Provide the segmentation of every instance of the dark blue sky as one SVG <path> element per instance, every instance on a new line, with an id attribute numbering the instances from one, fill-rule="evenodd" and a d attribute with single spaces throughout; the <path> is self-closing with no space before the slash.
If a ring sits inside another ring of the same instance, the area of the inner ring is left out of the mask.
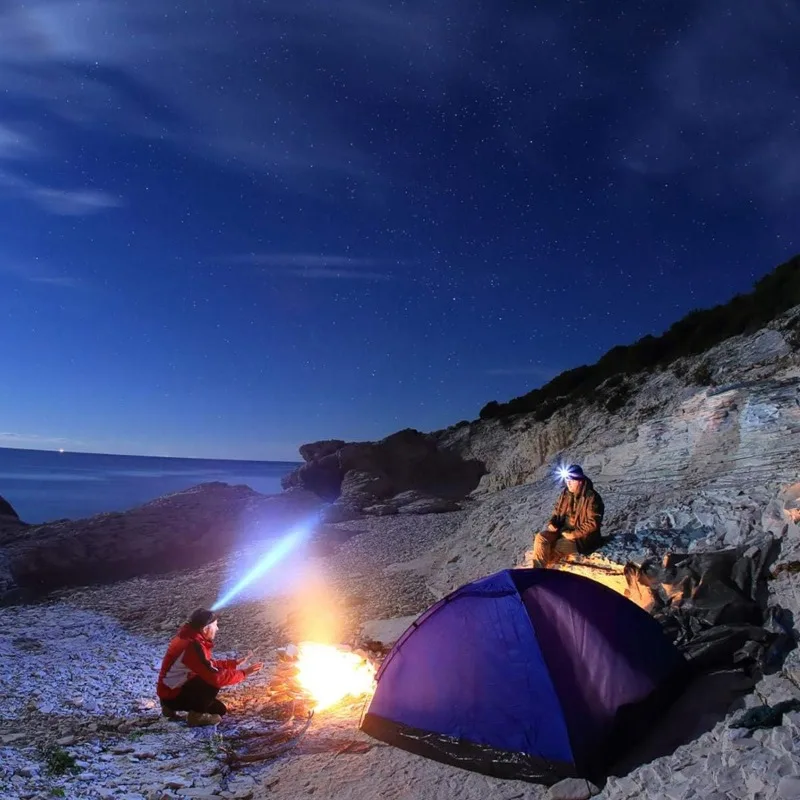
<path id="1" fill-rule="evenodd" d="M 476 415 L 486 401 L 517 396 L 567 368 L 593 361 L 611 346 L 661 331 L 690 309 L 725 301 L 800 249 L 800 5 L 785 0 L 622 4 L 602 0 L 534 2 L 339 0 L 0 0 L 0 354 L 4 377 L 0 403 L 0 445 L 208 457 L 295 458 L 298 443 L 324 437 L 376 438 L 408 425 L 428 431 Z"/>

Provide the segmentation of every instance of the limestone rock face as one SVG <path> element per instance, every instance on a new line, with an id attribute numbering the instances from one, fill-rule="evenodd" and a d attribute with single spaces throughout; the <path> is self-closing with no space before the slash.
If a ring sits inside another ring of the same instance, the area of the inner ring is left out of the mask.
<path id="1" fill-rule="evenodd" d="M 352 470 L 345 474 L 342 482 L 340 499 L 359 509 L 374 504 L 391 495 L 393 488 L 391 480 L 384 473 L 372 473 L 364 471 Z"/>
<path id="2" fill-rule="evenodd" d="M 535 532 L 545 524 L 560 489 L 552 470 L 559 463 L 581 463 L 605 502 L 603 533 L 607 537 L 598 557 L 619 564 L 674 552 L 740 547 L 771 535 L 781 540 L 781 560 L 800 560 L 800 353 L 790 345 L 793 320 L 800 319 L 800 306 L 773 325 L 750 336 L 731 339 L 703 355 L 664 371 L 628 377 L 637 390 L 615 415 L 585 401 L 563 410 L 543 423 L 528 415 L 504 421 L 479 421 L 437 433 L 440 448 L 456 450 L 464 459 L 481 459 L 487 467 L 460 531 L 440 554 L 442 564 L 429 581 L 439 594 L 494 570 L 525 562 Z M 715 386 L 695 386 L 690 376 L 701 363 L 709 364 Z"/>
<path id="3" fill-rule="evenodd" d="M 356 511 L 379 505 L 382 501 L 411 490 L 421 492 L 430 497 L 451 501 L 463 498 L 475 489 L 485 470 L 480 460 L 462 458 L 456 451 L 439 449 L 436 436 L 408 429 L 398 432 L 378 442 L 339 443 L 335 440 L 302 446 L 301 453 L 307 462 L 283 479 L 283 488 L 302 487 L 330 502 L 336 502 Z"/>
<path id="4" fill-rule="evenodd" d="M 628 376 L 636 389 L 621 410 L 612 414 L 584 400 L 553 415 L 546 422 L 537 422 L 531 414 L 508 420 L 482 421 L 437 433 L 440 448 L 458 452 L 464 459 L 480 459 L 488 468 L 476 493 L 488 493 L 545 478 L 557 461 L 580 462 L 597 484 L 622 484 L 641 493 L 669 488 L 695 488 L 709 483 L 730 484 L 744 477 L 758 481 L 765 477 L 787 482 L 795 478 L 800 438 L 800 353 L 789 346 L 790 334 L 786 329 L 798 308 L 784 320 L 751 336 L 730 339 L 705 354 L 658 372 Z M 690 377 L 700 364 L 710 365 L 713 386 L 696 386 Z"/>
<path id="5" fill-rule="evenodd" d="M 203 565 L 227 553 L 247 540 L 264 540 L 280 536 L 288 527 L 316 513 L 322 504 L 314 495 L 299 489 L 273 496 L 262 495 L 244 486 L 231 486 L 221 483 L 208 483 L 166 496 L 125 512 L 103 514 L 84 520 L 70 520 L 27 527 L 24 536 L 16 539 L 5 547 L 0 560 L 0 592 L 16 589 L 35 593 L 59 587 L 111 582 L 136 576 L 161 573 Z"/>

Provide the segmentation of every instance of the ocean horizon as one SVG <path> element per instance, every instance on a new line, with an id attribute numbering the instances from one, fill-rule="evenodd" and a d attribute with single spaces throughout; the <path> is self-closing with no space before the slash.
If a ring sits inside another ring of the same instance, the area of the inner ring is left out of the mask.
<path id="1" fill-rule="evenodd" d="M 0 495 L 10 503 L 24 522 L 39 523 L 63 518 L 78 519 L 101 513 L 127 510 L 166 494 L 183 490 L 202 483 L 218 481 L 234 485 L 244 484 L 261 493 L 274 494 L 281 491 L 280 479 L 302 462 L 256 461 L 138 456 L 0 448 Z"/>

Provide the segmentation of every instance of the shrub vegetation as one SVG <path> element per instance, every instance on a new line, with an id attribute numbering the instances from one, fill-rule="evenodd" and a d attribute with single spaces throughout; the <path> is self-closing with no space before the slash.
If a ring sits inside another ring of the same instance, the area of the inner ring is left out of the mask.
<path id="1" fill-rule="evenodd" d="M 663 368 L 682 357 L 697 355 L 734 336 L 753 333 L 800 302 L 800 254 L 780 266 L 756 282 L 751 293 L 737 295 L 727 303 L 703 310 L 693 310 L 658 337 L 647 335 L 631 345 L 614 347 L 591 366 L 583 365 L 562 373 L 543 386 L 504 403 L 490 401 L 480 411 L 480 419 L 503 419 L 520 414 L 533 414 L 537 421 L 547 420 L 557 410 L 578 399 L 589 399 L 617 409 L 627 401 L 626 375 Z"/>

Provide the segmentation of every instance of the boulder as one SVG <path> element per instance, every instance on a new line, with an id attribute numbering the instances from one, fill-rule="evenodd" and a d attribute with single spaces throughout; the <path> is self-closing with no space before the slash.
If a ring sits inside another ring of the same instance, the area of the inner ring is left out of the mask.
<path id="1" fill-rule="evenodd" d="M 338 499 L 337 501 L 327 506 L 321 511 L 320 516 L 321 521 L 328 523 L 336 523 L 349 521 L 363 517 L 360 510 Z"/>
<path id="2" fill-rule="evenodd" d="M 389 478 L 384 473 L 373 473 L 351 469 L 343 478 L 340 491 L 340 501 L 353 507 L 361 509 L 366 506 L 374 505 L 388 496 L 392 493 L 393 485 Z"/>
<path id="3" fill-rule="evenodd" d="M 273 496 L 262 495 L 246 486 L 232 486 L 222 483 L 208 483 L 165 496 L 125 512 L 101 514 L 87 519 L 29 526 L 25 537 L 13 541 L 4 548 L 5 564 L 1 572 L 10 576 L 17 588 L 32 596 L 60 587 L 113 582 L 133 577 L 198 567 L 224 556 L 245 540 L 268 540 L 283 535 L 286 529 L 317 514 L 322 504 L 311 492 L 295 489 Z M 6 593 L 14 588 L 5 579 Z"/>
<path id="4" fill-rule="evenodd" d="M 363 507 L 362 512 L 365 515 L 378 517 L 398 514 L 398 510 L 397 506 L 390 502 Z"/>
<path id="5" fill-rule="evenodd" d="M 395 506 L 400 514 L 420 514 L 445 513 L 459 510 L 459 504 L 452 499 L 439 497 L 414 490 L 410 490 L 397 495 L 391 501 Z"/>
<path id="6" fill-rule="evenodd" d="M 300 450 L 307 462 L 283 479 L 283 488 L 302 487 L 331 502 L 342 496 L 353 497 L 353 505 L 366 505 L 409 490 L 415 490 L 429 495 L 453 500 L 462 499 L 475 489 L 485 471 L 484 463 L 476 459 L 466 460 L 456 453 L 439 447 L 436 436 L 409 429 L 405 429 L 376 442 L 339 443 L 333 440 L 305 445 Z"/>
<path id="7" fill-rule="evenodd" d="M 327 454 L 318 460 L 309 462 L 281 478 L 281 484 L 284 489 L 299 488 L 310 491 L 322 499 L 331 502 L 339 497 L 342 481 L 344 476 L 337 453 Z"/>
<path id="8" fill-rule="evenodd" d="M 344 440 L 332 439 L 330 440 L 324 440 L 312 443 L 301 445 L 299 449 L 300 454 L 305 462 L 309 462 L 319 460 L 326 456 L 334 454 L 346 444 Z"/>
<path id="9" fill-rule="evenodd" d="M 567 778 L 555 784 L 549 788 L 546 796 L 546 800 L 588 800 L 599 793 L 600 789 L 592 783 L 585 779 L 581 778 Z"/>

